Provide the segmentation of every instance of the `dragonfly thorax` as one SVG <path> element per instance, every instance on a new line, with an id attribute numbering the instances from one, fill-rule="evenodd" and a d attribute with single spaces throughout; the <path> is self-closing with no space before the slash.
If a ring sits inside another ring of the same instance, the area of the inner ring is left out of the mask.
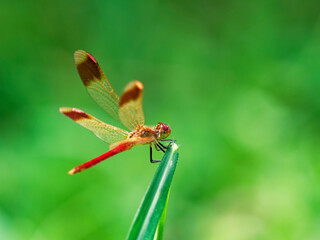
<path id="1" fill-rule="evenodd" d="M 149 138 L 151 137 L 155 139 L 164 139 L 168 137 L 171 131 L 170 127 L 166 124 L 159 122 L 156 126 L 152 128 L 144 125 L 137 126 L 137 128 L 129 134 L 128 138 L 133 138 L 137 137 L 142 138 Z"/>
<path id="2" fill-rule="evenodd" d="M 155 130 L 147 126 L 141 125 L 143 126 L 139 125 L 141 126 L 138 126 L 135 130 L 130 133 L 128 137 L 131 138 L 137 137 L 142 138 L 150 137 L 154 137 L 155 133 Z"/>

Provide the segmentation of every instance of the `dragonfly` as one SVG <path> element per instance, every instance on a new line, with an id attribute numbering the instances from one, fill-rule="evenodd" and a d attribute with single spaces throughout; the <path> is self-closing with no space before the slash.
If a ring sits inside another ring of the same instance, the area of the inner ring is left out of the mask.
<path id="1" fill-rule="evenodd" d="M 150 151 L 150 163 L 161 162 L 157 160 L 153 160 L 152 153 L 153 145 L 157 151 L 165 152 L 166 150 L 174 140 L 167 139 L 171 131 L 169 125 L 160 121 L 156 126 L 152 127 L 144 125 L 145 121 L 142 105 L 143 85 L 140 81 L 132 81 L 125 87 L 121 97 L 114 90 L 98 63 L 91 54 L 83 50 L 77 50 L 74 54 L 75 64 L 81 79 L 89 94 L 97 104 L 115 120 L 123 125 L 127 130 L 110 125 L 79 109 L 67 107 L 61 107 L 59 111 L 83 127 L 91 131 L 98 137 L 110 145 L 109 150 L 105 153 L 72 169 L 68 173 L 71 175 L 85 170 L 121 152 L 128 150 L 137 145 L 149 145 Z M 163 144 L 164 141 L 169 141 L 168 145 Z"/>

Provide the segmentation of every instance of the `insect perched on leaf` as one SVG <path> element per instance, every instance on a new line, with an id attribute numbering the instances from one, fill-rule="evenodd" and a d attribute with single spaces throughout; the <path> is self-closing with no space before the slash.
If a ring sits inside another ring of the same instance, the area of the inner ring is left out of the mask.
<path id="1" fill-rule="evenodd" d="M 143 84 L 138 81 L 130 82 L 125 88 L 121 97 L 115 92 L 96 60 L 88 53 L 80 49 L 74 53 L 75 63 L 79 74 L 89 94 L 101 108 L 105 110 L 111 117 L 127 128 L 130 132 L 113 126 L 103 122 L 88 114 L 79 109 L 66 107 L 60 107 L 60 112 L 67 116 L 82 126 L 88 129 L 104 141 L 110 144 L 110 150 L 102 155 L 91 160 L 70 170 L 68 174 L 75 174 L 93 166 L 102 161 L 121 152 L 131 149 L 134 145 L 144 145 L 149 144 L 150 148 L 150 163 L 158 162 L 152 159 L 152 143 L 158 152 L 160 150 L 164 152 L 168 146 L 163 145 L 160 141 L 173 141 L 165 138 L 167 138 L 171 131 L 169 126 L 161 122 L 154 127 L 149 127 L 144 125 L 144 116 L 142 106 L 142 98 Z"/>

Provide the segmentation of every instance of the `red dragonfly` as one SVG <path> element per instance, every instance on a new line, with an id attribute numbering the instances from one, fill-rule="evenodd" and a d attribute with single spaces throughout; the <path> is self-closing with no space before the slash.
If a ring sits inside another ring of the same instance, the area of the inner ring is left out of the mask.
<path id="1" fill-rule="evenodd" d="M 171 130 L 168 125 L 161 122 L 154 127 L 149 127 L 144 125 L 145 121 L 142 106 L 142 100 L 143 84 L 138 81 L 130 82 L 125 88 L 121 97 L 117 94 L 111 86 L 107 78 L 97 62 L 90 54 L 82 50 L 79 50 L 74 53 L 75 62 L 78 72 L 89 94 L 99 106 L 103 109 L 114 119 L 120 123 L 130 131 L 127 131 L 103 122 L 79 109 L 66 107 L 61 107 L 59 111 L 77 123 L 93 132 L 98 137 L 110 144 L 110 150 L 103 154 L 70 170 L 68 174 L 74 174 L 80 172 L 97 164 L 102 161 L 119 153 L 130 149 L 136 145 L 144 145 L 149 144 L 150 148 L 150 163 L 160 162 L 152 159 L 152 143 L 157 151 L 164 151 L 169 147 L 161 143 L 161 141 L 173 141 L 169 139 L 165 139 L 170 135 Z"/>

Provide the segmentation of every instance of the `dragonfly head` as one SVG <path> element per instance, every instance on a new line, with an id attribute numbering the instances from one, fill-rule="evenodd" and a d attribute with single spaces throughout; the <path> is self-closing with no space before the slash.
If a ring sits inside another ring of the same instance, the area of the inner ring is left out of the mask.
<path id="1" fill-rule="evenodd" d="M 156 127 L 155 127 L 158 132 L 158 138 L 160 139 L 164 139 L 168 137 L 171 132 L 171 130 L 169 126 L 170 125 L 165 124 L 161 122 L 157 124 Z"/>

